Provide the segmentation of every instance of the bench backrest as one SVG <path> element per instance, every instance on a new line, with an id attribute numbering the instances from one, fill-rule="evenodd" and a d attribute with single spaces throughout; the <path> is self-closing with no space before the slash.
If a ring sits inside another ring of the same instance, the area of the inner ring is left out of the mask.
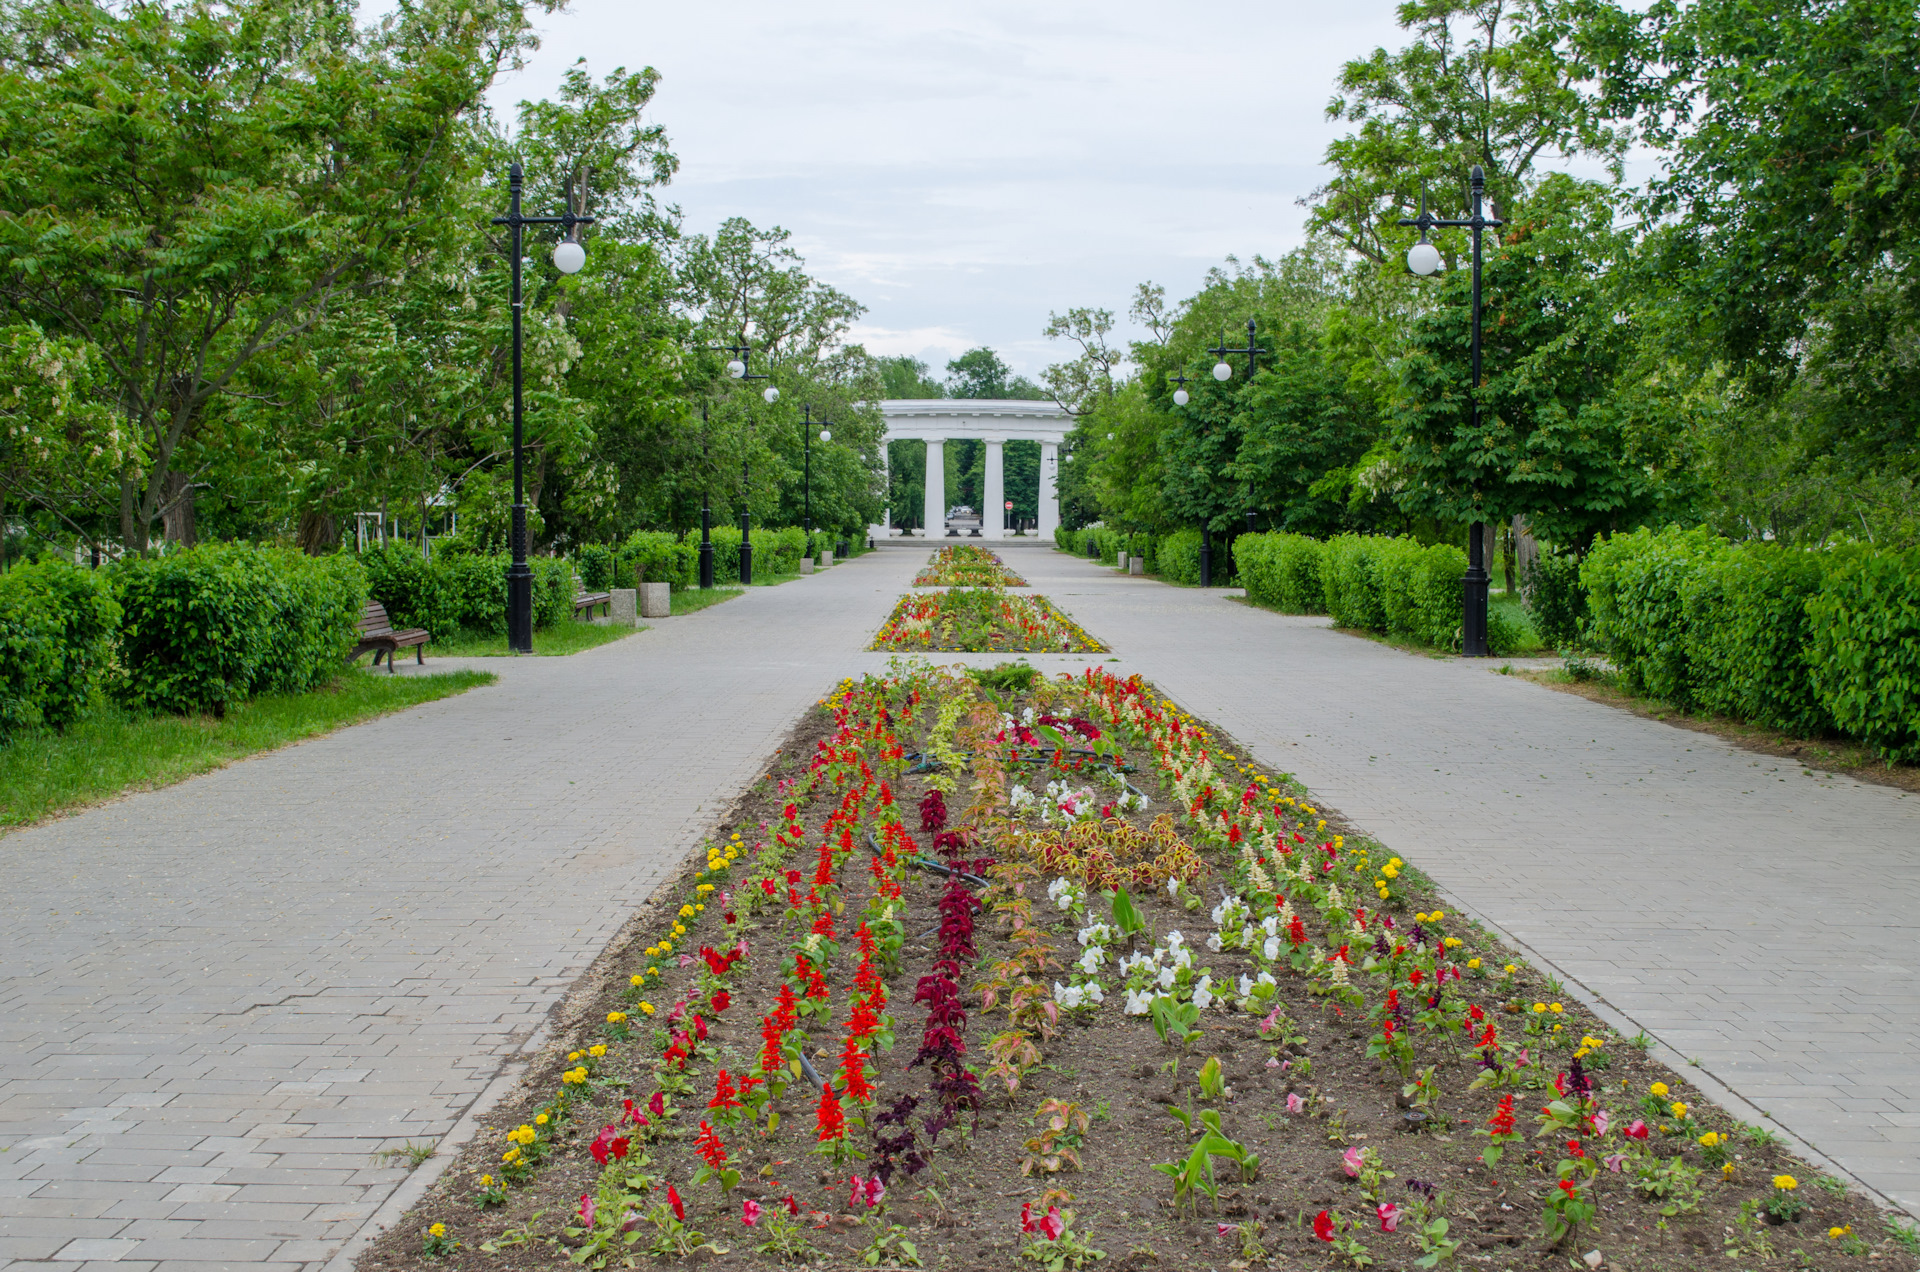
<path id="1" fill-rule="evenodd" d="M 387 612 L 379 602 L 370 599 L 365 605 L 358 626 L 362 634 L 392 631 L 392 624 Z"/>

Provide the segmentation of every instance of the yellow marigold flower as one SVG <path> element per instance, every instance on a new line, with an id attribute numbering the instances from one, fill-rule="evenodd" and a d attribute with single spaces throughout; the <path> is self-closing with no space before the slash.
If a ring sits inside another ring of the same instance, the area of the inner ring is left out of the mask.
<path id="1" fill-rule="evenodd" d="M 430 1236 L 437 1238 L 445 1237 L 446 1232 L 445 1223 L 435 1222 L 428 1230 Z"/>
<path id="2" fill-rule="evenodd" d="M 675 936 L 685 935 L 687 930 L 682 924 L 676 923 L 672 929 Z"/>
<path id="3" fill-rule="evenodd" d="M 639 1009 L 646 1015 L 650 1016 L 655 1013 L 655 1009 L 653 1005 L 647 1002 L 643 1001 L 638 1004 Z"/>
<path id="4" fill-rule="evenodd" d="M 562 1078 L 563 1083 L 574 1085 L 584 1084 L 588 1076 L 586 1067 L 582 1066 L 563 1073 Z"/>
<path id="5" fill-rule="evenodd" d="M 630 985 L 637 987 L 643 983 L 644 978 L 642 974 L 637 973 L 630 976 Z"/>
<path id="6" fill-rule="evenodd" d="M 605 1044 L 595 1044 L 589 1048 L 589 1055 L 596 1058 L 603 1057 L 606 1055 L 608 1049 Z"/>
<path id="7" fill-rule="evenodd" d="M 628 1018 L 627 1013 L 623 1011 L 615 1011 L 608 1012 L 606 1019 L 608 1023 L 616 1024 L 625 1022 Z"/>
<path id="8" fill-rule="evenodd" d="M 1829 1239 L 1840 1240 L 1851 1233 L 1851 1225 L 1831 1227 L 1828 1232 Z"/>
<path id="9" fill-rule="evenodd" d="M 1457 948 L 1464 943 L 1461 938 L 1449 936 L 1445 938 L 1443 943 L 1445 947 L 1450 949 Z"/>
<path id="10" fill-rule="evenodd" d="M 696 891 L 703 894 L 715 890 L 715 885 L 708 883 L 703 883 L 697 887 Z"/>
<path id="11" fill-rule="evenodd" d="M 1418 923 L 1424 923 L 1428 921 L 1428 915 L 1424 912 L 1417 912 L 1414 916 L 1414 921 Z"/>
<path id="12" fill-rule="evenodd" d="M 1384 878 L 1376 878 L 1374 886 L 1378 889 L 1384 889 L 1388 886 Z"/>
<path id="13" fill-rule="evenodd" d="M 523 1124 L 508 1134 L 507 1139 L 517 1144 L 524 1145 L 533 1143 L 537 1138 L 537 1133 L 532 1126 Z"/>
<path id="14" fill-rule="evenodd" d="M 1602 1041 L 1589 1036 L 1584 1036 L 1582 1040 L 1582 1046 L 1591 1049 L 1596 1049 L 1600 1048 L 1604 1045 Z"/>
<path id="15" fill-rule="evenodd" d="M 535 1121 L 535 1125 L 540 1126 L 545 1126 L 550 1120 L 550 1115 L 545 1112 L 542 1112 L 536 1115 Z"/>
<path id="16" fill-rule="evenodd" d="M 704 912 L 705 907 L 704 904 L 696 904 L 694 908 L 698 912 Z"/>
<path id="17" fill-rule="evenodd" d="M 1481 960 L 1477 957 L 1468 960 L 1467 966 L 1471 970 L 1478 970 L 1481 966 Z"/>
<path id="18" fill-rule="evenodd" d="M 1546 1004 L 1541 1002 L 1537 1002 L 1532 1006 L 1532 1011 L 1536 1014 L 1544 1014 L 1547 1010 Z"/>
<path id="19" fill-rule="evenodd" d="M 573 1051 L 568 1054 L 567 1058 L 569 1062 L 577 1062 L 581 1057 L 583 1053 L 579 1051 Z"/>
<path id="20" fill-rule="evenodd" d="M 656 966 L 650 966 L 647 973 L 649 977 L 658 977 L 660 974 L 660 969 Z"/>
<path id="21" fill-rule="evenodd" d="M 1735 1162 L 1728 1161 L 1722 1164 L 1721 1173 L 1724 1180 L 1730 1181 L 1734 1178 L 1735 1168 Z"/>
<path id="22" fill-rule="evenodd" d="M 509 1150 L 502 1155 L 502 1161 L 510 1165 L 517 1162 L 521 1156 L 521 1149 L 516 1147 Z"/>
<path id="23" fill-rule="evenodd" d="M 1662 1082 L 1654 1082 L 1649 1088 L 1650 1094 L 1657 1097 L 1663 1097 L 1669 1094 L 1669 1088 Z"/>
<path id="24" fill-rule="evenodd" d="M 1344 847 L 1344 840 L 1342 835 L 1336 835 L 1333 842 L 1337 850 Z"/>
<path id="25" fill-rule="evenodd" d="M 483 1174 L 480 1179 L 481 1186 L 491 1186 L 494 1181 L 491 1174 Z"/>
<path id="26" fill-rule="evenodd" d="M 1560 1014 L 1564 1012 L 1563 1004 L 1558 1002 L 1550 1003 L 1548 1009 L 1555 1014 Z"/>
<path id="27" fill-rule="evenodd" d="M 1505 965 L 1504 970 L 1506 974 L 1511 975 L 1517 972 L 1517 965 L 1510 963 Z"/>
<path id="28" fill-rule="evenodd" d="M 1699 1137 L 1698 1141 L 1703 1147 L 1710 1148 L 1714 1147 L 1720 1143 L 1722 1138 L 1717 1132 L 1710 1131 Z"/>
<path id="29" fill-rule="evenodd" d="M 680 908 L 678 912 L 682 917 L 690 917 L 696 912 L 691 904 L 683 904 Z"/>
<path id="30" fill-rule="evenodd" d="M 1687 1105 L 1680 1102 L 1675 1102 L 1670 1107 L 1671 1114 L 1676 1120 L 1683 1119 L 1687 1116 Z"/>
<path id="31" fill-rule="evenodd" d="M 1555 1023 L 1552 1027 L 1552 1032 L 1561 1032 L 1565 1026 L 1559 1023 Z"/>
<path id="32" fill-rule="evenodd" d="M 1792 1191 L 1798 1188 L 1798 1181 L 1792 1176 L 1783 1174 L 1774 1176 L 1772 1182 L 1774 1188 L 1783 1191 Z"/>
<path id="33" fill-rule="evenodd" d="M 1324 819 L 1317 820 L 1316 830 L 1324 830 L 1327 824 Z"/>

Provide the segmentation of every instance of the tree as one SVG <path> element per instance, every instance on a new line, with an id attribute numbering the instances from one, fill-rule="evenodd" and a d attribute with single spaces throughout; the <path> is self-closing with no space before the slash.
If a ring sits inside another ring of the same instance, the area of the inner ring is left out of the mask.
<path id="1" fill-rule="evenodd" d="M 350 7 L 287 0 L 169 5 L 150 0 L 117 7 L 28 0 L 10 12 L 0 81 L 0 146 L 10 157 L 0 181 L 0 297 L 19 319 L 92 345 L 137 459 L 121 473 L 121 537 L 134 550 L 145 550 L 153 524 L 191 498 L 194 473 L 176 471 L 176 456 L 201 433 L 211 409 L 255 360 L 280 352 L 318 326 L 344 295 L 405 271 L 431 255 L 453 229 L 464 159 L 458 140 L 500 67 L 513 63 L 528 40 L 522 7 L 507 0 L 430 0 L 406 5 L 376 28 L 356 29 Z"/>
<path id="2" fill-rule="evenodd" d="M 1064 315 L 1052 314 L 1043 333 L 1048 340 L 1068 339 L 1079 347 L 1080 353 L 1069 361 L 1051 365 L 1042 373 L 1042 381 L 1055 401 L 1071 415 L 1085 414 L 1114 392 L 1116 373 L 1121 355 L 1108 345 L 1106 338 L 1113 325 L 1113 314 L 1106 309 L 1073 308 Z"/>
<path id="3" fill-rule="evenodd" d="M 880 377 L 886 399 L 932 399 L 944 396 L 944 390 L 940 383 L 930 377 L 928 363 L 905 354 L 875 359 L 875 367 Z"/>
<path id="4" fill-rule="evenodd" d="M 957 398 L 984 398 L 1045 400 L 1049 395 L 1045 390 L 1013 372 L 992 349 L 983 347 L 964 353 L 947 364 L 946 396 Z"/>
<path id="5" fill-rule="evenodd" d="M 1618 181 L 1630 131 L 1609 122 L 1597 105 L 1596 68 L 1579 53 L 1592 10 L 1607 7 L 1607 0 L 1409 0 L 1398 9 L 1400 24 L 1415 40 L 1396 54 L 1381 48 L 1344 66 L 1326 115 L 1355 125 L 1355 131 L 1329 145 L 1326 160 L 1334 175 L 1308 199 L 1310 232 L 1330 236 L 1365 258 L 1383 262 L 1398 255 L 1412 235 L 1395 224 L 1414 207 L 1424 182 L 1442 205 L 1465 196 L 1471 166 L 1483 166 L 1496 209 L 1513 214 L 1537 180 L 1536 165 L 1544 158 L 1593 157 L 1607 165 Z"/>
<path id="6" fill-rule="evenodd" d="M 1489 255 L 1485 266 L 1484 367 L 1477 428 L 1468 420 L 1470 274 L 1456 270 L 1439 284 L 1436 307 L 1415 324 L 1403 369 L 1406 398 L 1394 422 L 1393 442 L 1406 482 L 1396 497 L 1404 510 L 1449 522 L 1496 521 L 1524 514 L 1544 536 L 1583 546 L 1599 531 L 1628 529 L 1671 510 L 1685 498 L 1684 470 L 1670 401 L 1659 379 L 1634 376 L 1637 342 L 1630 301 L 1637 291 L 1627 235 L 1614 227 L 1614 200 L 1598 186 L 1555 174 L 1544 183 L 1531 204 L 1534 216 L 1509 227 L 1509 241 Z"/>

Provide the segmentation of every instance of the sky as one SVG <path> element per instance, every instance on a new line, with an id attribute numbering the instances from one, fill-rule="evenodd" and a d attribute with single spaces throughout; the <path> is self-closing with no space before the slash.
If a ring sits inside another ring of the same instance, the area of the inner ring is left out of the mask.
<path id="1" fill-rule="evenodd" d="M 1302 199 L 1324 180 L 1319 160 L 1338 129 L 1324 114 L 1341 63 L 1406 41 L 1388 1 L 1211 5 L 1069 0 L 997 3 L 730 0 L 726 5 L 576 0 L 567 11 L 538 19 L 543 43 L 524 70 L 503 78 L 491 96 L 503 120 L 520 99 L 549 96 L 578 58 L 593 75 L 651 64 L 662 76 L 651 118 L 664 126 L 682 167 L 660 197 L 681 207 L 688 231 L 710 231 L 729 215 L 788 228 L 810 271 L 868 308 L 851 335 L 874 353 L 915 355 L 941 374 L 948 359 L 985 344 L 1030 378 L 1071 351 L 1042 337 L 1050 313 L 1084 305 L 1114 310 L 1123 337 L 1135 331 L 1124 317 L 1136 284 L 1153 280 L 1175 301 L 1197 292 L 1206 271 L 1229 256 L 1277 255 L 1302 241 Z"/>

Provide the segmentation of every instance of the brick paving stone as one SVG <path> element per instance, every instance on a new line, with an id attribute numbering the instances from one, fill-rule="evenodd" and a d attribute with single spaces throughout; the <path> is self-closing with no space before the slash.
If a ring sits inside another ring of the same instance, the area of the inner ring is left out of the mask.
<path id="1" fill-rule="evenodd" d="M 568 658 L 441 660 L 402 675 L 477 665 L 500 682 L 6 837 L 0 880 L 9 922 L 0 929 L 0 1145 L 0 1261 L 55 1272 L 102 1259 L 138 1272 L 317 1267 L 406 1175 L 371 1163 L 373 1151 L 445 1135 L 653 887 L 678 865 L 804 709 L 840 676 L 871 660 L 859 652 L 925 556 L 918 551 L 876 553 Z"/>
<path id="2" fill-rule="evenodd" d="M 1430 658 L 1331 630 L 1327 619 L 1276 615 L 1232 600 L 1227 589 L 1188 589 L 1127 577 L 1041 545 L 1001 544 L 1011 564 L 1121 657 L 1109 670 L 1143 673 L 1188 709 L 1218 722 L 1265 763 L 1295 774 L 1348 819 L 1420 867 L 1455 899 L 1681 1056 L 1779 1125 L 1900 1206 L 1920 1216 L 1920 1142 L 1911 1057 L 1920 1051 L 1920 933 L 1908 918 L 1920 904 L 1920 796 L 1831 775 L 1498 674 L 1498 662 Z"/>

